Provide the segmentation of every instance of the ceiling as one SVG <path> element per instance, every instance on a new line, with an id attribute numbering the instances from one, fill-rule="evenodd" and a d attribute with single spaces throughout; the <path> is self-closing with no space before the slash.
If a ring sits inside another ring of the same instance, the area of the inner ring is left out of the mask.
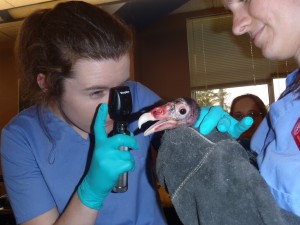
<path id="1" fill-rule="evenodd" d="M 211 8 L 222 7 L 221 0 L 86 0 L 84 1 L 98 6 L 108 11 L 117 15 L 137 29 L 142 29 L 148 26 L 152 23 L 168 15 L 176 13 L 183 13 L 185 12 L 203 10 Z M 1 43 L 14 40 L 18 31 L 20 25 L 23 19 L 32 12 L 38 9 L 51 8 L 60 2 L 65 2 L 69 0 L 0 0 L 0 41 Z"/>

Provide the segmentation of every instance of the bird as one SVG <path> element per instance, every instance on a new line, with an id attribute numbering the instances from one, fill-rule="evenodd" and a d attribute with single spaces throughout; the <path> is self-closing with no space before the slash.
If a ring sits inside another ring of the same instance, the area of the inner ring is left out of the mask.
<path id="1" fill-rule="evenodd" d="M 285 216 L 275 202 L 268 186 L 255 167 L 249 163 L 249 158 L 244 148 L 233 138 L 228 133 L 219 132 L 216 128 L 210 133 L 206 135 L 202 135 L 194 126 L 197 121 L 200 114 L 201 106 L 191 98 L 186 97 L 182 98 L 178 98 L 163 105 L 156 107 L 140 116 L 138 123 L 139 130 L 147 121 L 155 121 L 154 124 L 144 131 L 145 136 L 161 131 L 165 131 L 161 139 L 161 144 L 157 150 L 158 152 L 156 160 L 156 176 L 161 186 L 166 190 L 169 195 L 175 210 L 180 220 L 183 224 L 204 225 L 213 225 L 228 224 L 232 225 L 251 224 L 263 225 L 264 224 L 280 225 L 285 224 Z"/>
<path id="2" fill-rule="evenodd" d="M 147 112 L 143 114 L 139 117 L 138 124 L 139 129 L 141 129 L 142 125 L 149 121 L 157 121 L 153 125 L 148 128 L 144 133 L 145 137 L 149 135 L 156 132 L 175 128 L 184 126 L 191 127 L 195 124 L 198 119 L 200 112 L 201 108 L 199 104 L 193 99 L 189 97 L 180 97 L 182 98 L 177 98 L 161 106 L 158 106 Z"/>

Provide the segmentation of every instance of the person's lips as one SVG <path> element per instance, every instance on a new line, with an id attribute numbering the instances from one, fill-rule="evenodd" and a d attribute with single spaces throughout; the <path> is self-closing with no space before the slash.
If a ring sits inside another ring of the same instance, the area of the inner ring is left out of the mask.
<path id="1" fill-rule="evenodd" d="M 255 45 L 255 46 L 260 47 L 260 45 L 259 41 L 264 29 L 264 26 L 262 27 L 258 30 L 250 34 L 251 38 L 252 38 L 253 42 Z"/>

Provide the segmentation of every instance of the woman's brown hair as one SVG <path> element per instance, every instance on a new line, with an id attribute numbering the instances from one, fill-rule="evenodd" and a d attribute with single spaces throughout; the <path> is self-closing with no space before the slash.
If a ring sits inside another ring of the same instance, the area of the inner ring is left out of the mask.
<path id="1" fill-rule="evenodd" d="M 25 19 L 20 29 L 16 43 L 16 57 L 22 78 L 22 84 L 25 89 L 25 100 L 32 99 L 34 102 L 39 101 L 46 102 L 52 99 L 59 98 L 63 91 L 63 82 L 65 78 L 72 77 L 72 67 L 77 60 L 83 58 L 90 58 L 95 60 L 110 59 L 117 59 L 127 53 L 129 53 L 132 46 L 132 34 L 129 28 L 118 19 L 96 6 L 80 1 L 69 1 L 71 2 L 61 3 L 52 9 L 38 10 Z M 46 76 L 47 87 L 46 91 L 41 90 L 36 81 L 37 77 L 41 73 Z"/>

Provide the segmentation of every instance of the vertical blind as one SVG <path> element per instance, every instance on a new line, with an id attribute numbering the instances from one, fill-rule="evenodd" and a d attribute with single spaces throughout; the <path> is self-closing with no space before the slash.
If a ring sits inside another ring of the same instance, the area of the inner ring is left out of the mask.
<path id="1" fill-rule="evenodd" d="M 271 78 L 284 77 L 290 72 L 297 68 L 297 64 L 294 60 L 280 61 L 271 61 L 264 58 L 261 53 L 260 49 L 256 48 L 252 43 L 249 35 L 235 36 L 232 33 L 232 15 L 221 15 L 199 18 L 192 18 L 187 20 L 187 31 L 189 58 L 191 89 L 196 90 L 239 86 L 246 85 L 254 85 L 269 82 Z"/>

